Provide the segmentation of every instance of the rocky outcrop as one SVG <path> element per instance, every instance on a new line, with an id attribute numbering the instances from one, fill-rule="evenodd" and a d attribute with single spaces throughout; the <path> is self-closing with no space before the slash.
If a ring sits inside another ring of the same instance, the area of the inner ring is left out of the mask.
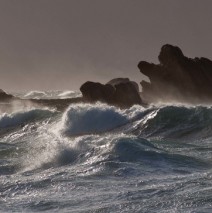
<path id="1" fill-rule="evenodd" d="M 95 102 L 99 101 L 112 105 L 118 106 L 122 108 L 130 107 L 131 106 L 135 104 L 142 104 L 141 98 L 139 92 L 137 83 L 129 80 L 128 78 L 118 78 L 110 81 L 106 84 L 105 85 L 100 83 L 92 82 L 89 81 L 85 83 L 80 87 L 80 92 L 81 90 L 84 100 L 90 102 Z"/>
<path id="2" fill-rule="evenodd" d="M 8 94 L 1 89 L 0 90 L 0 101 L 11 100 L 9 99 L 14 98 L 12 95 Z"/>
<path id="3" fill-rule="evenodd" d="M 161 64 L 154 64 L 142 61 L 137 65 L 140 71 L 149 78 L 150 82 L 144 81 L 141 82 L 142 90 L 142 98 L 148 102 L 154 102 L 163 101 L 161 102 L 173 101 L 191 103 L 207 103 L 212 102 L 212 61 L 206 58 L 196 58 L 192 59 L 185 56 L 179 47 L 174 46 L 167 44 L 162 47 L 158 58 L 160 63 Z"/>
<path id="4" fill-rule="evenodd" d="M 111 102 L 113 96 L 115 91 L 114 87 L 110 85 L 104 85 L 100 83 L 87 81 L 87 82 L 83 84 L 80 88 L 81 93 L 82 91 L 83 98 L 90 102 L 93 102 L 100 101 L 108 103 Z"/>

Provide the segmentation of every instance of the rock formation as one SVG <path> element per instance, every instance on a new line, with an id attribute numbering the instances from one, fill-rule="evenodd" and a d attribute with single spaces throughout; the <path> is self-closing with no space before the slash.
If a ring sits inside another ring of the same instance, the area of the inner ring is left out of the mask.
<path id="1" fill-rule="evenodd" d="M 160 63 L 161 64 L 154 64 L 142 61 L 138 64 L 138 67 L 143 74 L 149 77 L 150 82 L 144 81 L 141 82 L 142 90 L 142 98 L 149 103 L 161 101 L 161 102 L 174 101 L 188 103 L 212 103 L 212 61 L 206 58 L 196 58 L 192 59 L 184 56 L 180 48 L 172 45 L 167 44 L 162 47 L 158 58 Z"/>
<path id="2" fill-rule="evenodd" d="M 55 99 L 39 100 L 29 99 L 25 100 L 11 96 L 0 89 L 0 103 L 8 103 L 15 100 L 24 103 L 29 101 L 32 103 L 47 106 L 51 106 L 55 107 L 59 110 L 62 110 L 72 103 L 80 103 L 91 102 L 91 103 L 99 101 L 122 108 L 128 108 L 135 104 L 147 105 L 143 103 L 170 102 L 176 102 L 196 104 L 205 104 L 212 103 L 212 61 L 206 58 L 196 58 L 192 59 L 185 56 L 179 47 L 178 47 L 167 44 L 162 47 L 158 57 L 159 61 L 159 64 L 150 63 L 143 61 L 139 62 L 138 67 L 142 73 L 149 78 L 149 81 L 141 81 L 142 91 L 140 94 L 138 84 L 135 82 L 131 81 L 127 78 L 115 78 L 105 84 L 87 81 L 80 87 L 83 97 L 73 98 L 62 100 Z"/>
<path id="3" fill-rule="evenodd" d="M 0 103 L 1 101 L 10 100 L 12 97 L 13 99 L 13 96 L 9 94 L 8 94 L 1 89 L 0 90 Z"/>
<path id="4" fill-rule="evenodd" d="M 131 81 L 127 78 L 118 78 L 112 80 L 105 84 L 105 85 L 100 83 L 92 82 L 89 81 L 85 83 L 80 87 L 80 92 L 81 90 L 84 99 L 89 102 L 95 102 L 99 101 L 112 105 L 118 106 L 122 108 L 130 107 L 131 106 L 135 104 L 140 104 L 142 103 L 140 95 L 138 90 L 138 86 L 136 82 Z"/>

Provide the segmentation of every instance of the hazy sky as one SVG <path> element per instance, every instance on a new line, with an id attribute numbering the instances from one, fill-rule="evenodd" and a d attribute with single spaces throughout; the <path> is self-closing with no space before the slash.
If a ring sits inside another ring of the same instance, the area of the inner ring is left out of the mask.
<path id="1" fill-rule="evenodd" d="M 0 88 L 7 90 L 19 90 L 78 89 L 81 84 L 87 80 L 100 81 L 104 83 L 115 77 L 128 77 L 139 82 L 143 78 L 137 67 L 138 61 L 143 60 L 158 63 L 157 57 L 162 45 L 167 43 L 178 45 L 188 57 L 203 56 L 212 59 L 212 0 L 206 0 L 0 0 Z"/>

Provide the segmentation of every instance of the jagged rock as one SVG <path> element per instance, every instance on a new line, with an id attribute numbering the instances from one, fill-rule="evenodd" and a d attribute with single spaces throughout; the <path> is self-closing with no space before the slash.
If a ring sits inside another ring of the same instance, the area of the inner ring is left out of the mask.
<path id="1" fill-rule="evenodd" d="M 0 101 L 5 101 L 5 100 L 13 98 L 13 96 L 9 94 L 8 94 L 1 89 L 0 90 Z"/>
<path id="2" fill-rule="evenodd" d="M 138 67 L 143 74 L 149 77 L 150 82 L 144 81 L 141 82 L 142 90 L 142 97 L 148 102 L 155 102 L 160 101 L 164 102 L 169 101 L 174 101 L 190 103 L 207 103 L 212 102 L 212 63 L 209 59 L 203 58 L 197 58 L 191 59 L 183 55 L 183 53 L 179 47 L 174 46 L 167 44 L 162 47 L 158 58 L 160 62 L 158 65 L 142 61 L 138 64 Z"/>
<path id="3" fill-rule="evenodd" d="M 80 87 L 80 91 L 82 92 L 83 97 L 86 101 L 93 102 L 100 101 L 111 105 L 115 105 L 120 107 L 122 108 L 129 107 L 135 104 L 142 104 L 141 97 L 140 97 L 137 83 L 131 81 L 127 78 L 118 78 L 110 81 L 106 84 L 105 85 L 100 83 L 92 82 L 89 81 L 85 83 Z"/>

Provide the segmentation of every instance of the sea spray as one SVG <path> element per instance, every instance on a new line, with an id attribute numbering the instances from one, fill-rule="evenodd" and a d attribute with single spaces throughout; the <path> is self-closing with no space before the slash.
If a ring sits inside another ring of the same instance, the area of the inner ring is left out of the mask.
<path id="1" fill-rule="evenodd" d="M 98 103 L 93 105 L 89 104 L 82 104 L 72 105 L 67 109 L 62 118 L 62 127 L 61 131 L 65 134 L 71 136 L 75 135 L 92 134 L 100 133 L 111 130 L 115 128 L 123 125 L 127 123 L 129 121 L 128 120 L 127 116 L 123 115 L 121 111 L 121 110 L 118 109 L 114 107 L 103 104 Z"/>
<path id="2" fill-rule="evenodd" d="M 58 97 L 62 99 L 63 98 L 67 98 L 80 97 L 83 95 L 79 92 L 67 90 L 68 91 L 64 91 L 58 94 Z"/>
<path id="3" fill-rule="evenodd" d="M 165 106 L 161 107 L 161 106 L 153 112 L 153 116 L 150 117 L 148 113 L 147 118 L 145 122 L 141 122 L 140 126 L 138 128 L 140 129 L 141 135 L 150 137 L 151 136 L 158 136 L 162 137 L 173 138 L 194 137 L 198 139 L 211 136 L 212 124 L 212 108 L 205 106 L 195 106 L 197 107 L 191 106 Z"/>
<path id="4" fill-rule="evenodd" d="M 31 91 L 24 95 L 25 98 L 32 98 L 36 99 L 43 98 L 47 96 L 46 92 L 42 91 Z"/>
<path id="5" fill-rule="evenodd" d="M 31 110 L 21 111 L 15 112 L 10 114 L 6 113 L 2 114 L 0 117 L 0 128 L 4 128 L 13 127 L 38 120 L 47 118 L 55 113 L 55 111 L 54 110 L 44 109 L 29 109 Z"/>
<path id="6" fill-rule="evenodd" d="M 150 106 L 146 108 L 136 106 L 123 110 L 98 103 L 96 104 L 73 104 L 64 112 L 57 111 L 44 113 L 38 110 L 47 110 L 34 107 L 39 113 L 35 113 L 32 108 L 20 109 L 21 118 L 16 115 L 17 111 L 7 112 L 6 117 L 11 117 L 22 120 L 18 125 L 14 120 L 9 127 L 4 127 L 11 130 L 1 135 L 0 152 L 0 196 L 1 200 L 0 211 L 5 212 L 31 212 L 40 211 L 83 212 L 87 211 L 120 212 L 211 212 L 211 187 L 212 175 L 211 170 L 212 166 L 211 149 L 211 108 L 203 106 Z M 116 125 L 106 119 L 110 114 L 110 119 L 115 117 L 117 121 Z M 97 129 L 91 120 L 103 122 Z M 90 126 L 89 133 L 86 126 L 79 126 L 81 122 Z M 81 120 L 80 123 L 74 115 L 77 114 Z M 22 118 L 26 112 L 29 119 Z M 58 97 L 59 92 L 57 92 L 51 97 Z M 69 129 L 76 131 L 80 134 L 74 134 Z"/>

